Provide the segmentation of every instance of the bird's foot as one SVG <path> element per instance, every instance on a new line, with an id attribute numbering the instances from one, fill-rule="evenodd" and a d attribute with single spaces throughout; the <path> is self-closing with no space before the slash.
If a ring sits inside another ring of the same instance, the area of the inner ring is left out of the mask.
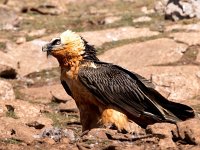
<path id="1" fill-rule="evenodd" d="M 110 123 L 104 124 L 104 127 L 107 129 L 118 130 L 119 133 L 127 134 L 126 133 L 132 134 L 138 136 L 136 135 L 140 135 L 144 133 L 143 129 L 138 125 L 134 122 L 132 121 L 128 121 L 123 127 L 119 126 L 116 125 L 118 124 Z"/>
<path id="2" fill-rule="evenodd" d="M 136 123 L 132 121 L 128 121 L 126 125 L 121 129 L 118 129 L 119 132 L 123 133 L 127 133 L 132 134 L 138 136 L 136 135 L 140 135 L 144 133 L 143 129 L 137 124 Z"/>

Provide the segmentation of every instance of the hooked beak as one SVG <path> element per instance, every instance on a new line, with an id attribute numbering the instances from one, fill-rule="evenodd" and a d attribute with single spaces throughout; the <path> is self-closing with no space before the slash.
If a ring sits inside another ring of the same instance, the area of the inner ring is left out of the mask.
<path id="1" fill-rule="evenodd" d="M 42 51 L 45 52 L 47 52 L 47 58 L 50 54 L 51 55 L 52 48 L 51 43 L 48 43 L 46 44 L 42 47 Z"/>

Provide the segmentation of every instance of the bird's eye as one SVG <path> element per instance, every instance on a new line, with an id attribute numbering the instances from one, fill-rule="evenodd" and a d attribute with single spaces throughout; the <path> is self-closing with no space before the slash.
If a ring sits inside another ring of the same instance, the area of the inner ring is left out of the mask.
<path id="1" fill-rule="evenodd" d="M 55 39 L 52 43 L 52 45 L 60 45 L 61 44 L 61 40 L 59 39 Z"/>

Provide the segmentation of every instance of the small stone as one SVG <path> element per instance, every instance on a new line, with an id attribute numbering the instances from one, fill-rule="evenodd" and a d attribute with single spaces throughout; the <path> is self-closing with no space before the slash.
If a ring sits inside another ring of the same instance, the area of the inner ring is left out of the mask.
<path id="1" fill-rule="evenodd" d="M 45 137 L 44 138 L 48 137 L 52 139 L 57 142 L 58 140 L 59 142 L 62 137 L 62 130 L 59 128 L 48 128 L 46 129 L 42 132 L 41 137 Z"/>
<path id="2" fill-rule="evenodd" d="M 162 14 L 164 14 L 164 11 L 167 3 L 161 2 L 162 1 L 157 1 L 157 2 L 154 7 L 154 9 L 157 13 Z M 165 0 L 167 1 L 169 0 Z"/>
<path id="3" fill-rule="evenodd" d="M 146 14 L 151 14 L 155 12 L 153 9 L 148 10 L 146 6 L 145 6 L 141 8 L 141 10 L 144 14 L 148 15 Z"/>
<path id="4" fill-rule="evenodd" d="M 142 22 L 148 22 L 152 20 L 153 19 L 147 16 L 143 16 L 135 19 L 133 19 L 134 24 L 135 23 Z"/>
<path id="5" fill-rule="evenodd" d="M 90 130 L 87 135 L 89 138 L 91 136 L 96 139 L 97 138 L 103 139 L 107 139 L 106 133 L 106 129 L 99 128 L 95 128 L 91 130 Z"/>
<path id="6" fill-rule="evenodd" d="M 26 38 L 24 37 L 19 37 L 18 39 L 17 37 L 16 44 L 21 44 L 26 42 Z"/>
<path id="7" fill-rule="evenodd" d="M 37 122 L 38 121 L 32 121 L 34 122 L 26 123 L 26 125 L 30 127 L 34 127 L 36 129 L 42 129 L 45 125 L 42 124 Z"/>
<path id="8" fill-rule="evenodd" d="M 104 21 L 105 21 L 105 24 L 111 24 L 120 20 L 121 20 L 122 17 L 116 16 L 109 16 L 111 17 L 106 17 Z"/>
<path id="9" fill-rule="evenodd" d="M 74 131 L 70 129 L 66 129 L 62 131 L 64 132 L 63 133 L 65 137 L 67 137 L 68 140 L 72 141 L 76 140 L 75 139 Z"/>
<path id="10" fill-rule="evenodd" d="M 37 36 L 41 36 L 45 34 L 46 33 L 46 29 L 39 29 L 41 30 L 37 30 L 31 31 L 32 32 L 28 33 L 28 36 L 32 36 L 30 37 Z"/>

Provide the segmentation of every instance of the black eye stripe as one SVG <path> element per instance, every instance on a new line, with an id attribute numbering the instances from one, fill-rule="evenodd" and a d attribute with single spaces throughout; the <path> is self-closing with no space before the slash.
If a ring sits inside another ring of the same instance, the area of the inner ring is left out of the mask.
<path id="1" fill-rule="evenodd" d="M 57 45 L 61 44 L 61 40 L 59 39 L 54 39 L 56 40 L 52 41 L 52 45 Z"/>

